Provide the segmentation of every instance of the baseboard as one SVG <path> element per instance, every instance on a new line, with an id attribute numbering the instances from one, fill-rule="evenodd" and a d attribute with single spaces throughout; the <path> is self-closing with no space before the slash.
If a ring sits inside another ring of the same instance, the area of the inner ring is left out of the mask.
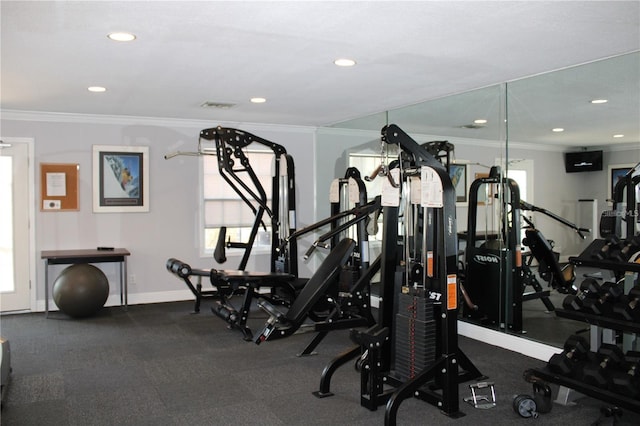
<path id="1" fill-rule="evenodd" d="M 185 290 L 178 290 L 162 292 L 142 293 L 130 293 L 128 296 L 127 304 L 132 305 L 158 303 L 163 303 L 190 300 L 196 300 L 192 292 L 186 288 Z M 121 306 L 120 298 L 119 294 L 113 294 L 108 297 L 104 307 Z M 36 312 L 45 312 L 45 300 L 39 300 L 36 304 Z M 58 308 L 51 299 L 49 302 L 49 311 L 58 311 Z"/>
<path id="2" fill-rule="evenodd" d="M 561 351 L 561 349 L 545 344 L 524 338 L 472 324 L 462 321 L 458 321 L 458 334 L 479 341 L 528 356 L 543 361 L 548 361 L 552 355 Z"/>

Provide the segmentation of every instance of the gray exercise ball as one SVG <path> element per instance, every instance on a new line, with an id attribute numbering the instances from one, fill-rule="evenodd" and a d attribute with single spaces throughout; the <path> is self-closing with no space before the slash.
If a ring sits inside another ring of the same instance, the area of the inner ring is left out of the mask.
<path id="1" fill-rule="evenodd" d="M 53 286 L 53 298 L 55 303 L 61 311 L 70 316 L 76 318 L 91 316 L 97 312 L 104 306 L 109 294 L 109 283 L 105 274 L 98 268 L 89 264 L 76 264 L 66 268 L 62 272 L 56 279 Z"/>

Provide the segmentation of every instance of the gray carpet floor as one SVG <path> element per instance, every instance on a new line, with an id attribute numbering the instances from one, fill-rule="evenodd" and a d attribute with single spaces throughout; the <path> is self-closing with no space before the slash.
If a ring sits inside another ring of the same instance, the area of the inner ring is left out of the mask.
<path id="1" fill-rule="evenodd" d="M 239 332 L 227 329 L 225 323 L 207 311 L 206 304 L 200 314 L 191 314 L 192 302 L 130 306 L 126 311 L 119 307 L 102 309 L 96 316 L 85 319 L 71 319 L 60 313 L 52 313 L 48 319 L 42 313 L 10 315 L 0 317 L 0 334 L 10 341 L 13 372 L 1 413 L 2 426 L 60 425 L 384 425 L 384 406 L 373 412 L 359 405 L 359 376 L 351 363 L 336 371 L 332 381 L 333 397 L 318 399 L 311 394 L 319 387 L 320 374 L 327 362 L 351 345 L 347 331 L 332 332 L 319 347 L 316 356 L 296 357 L 313 335 L 301 334 L 259 345 L 243 341 Z M 572 406 L 554 405 L 552 411 L 535 419 L 521 419 L 512 409 L 513 395 L 531 392 L 531 386 L 521 377 L 525 369 L 543 367 L 544 362 L 460 336 L 459 346 L 479 370 L 495 383 L 497 406 L 487 410 L 477 409 L 461 400 L 470 394 L 468 384 L 460 384 L 460 408 L 466 416 L 456 419 L 449 418 L 432 405 L 416 399 L 407 400 L 399 407 L 398 425 L 506 425 L 534 423 L 538 425 L 590 425 L 599 418 L 603 403 L 587 397 L 580 399 Z M 254 330 L 264 324 L 264 315 L 254 311 L 250 324 Z M 637 424 L 638 414 L 625 412 L 622 423 Z M 610 418 L 600 424 L 613 424 Z"/>

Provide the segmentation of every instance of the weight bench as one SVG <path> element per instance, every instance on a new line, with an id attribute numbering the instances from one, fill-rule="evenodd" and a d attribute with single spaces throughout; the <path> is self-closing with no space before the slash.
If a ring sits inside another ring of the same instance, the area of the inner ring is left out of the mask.
<path id="1" fill-rule="evenodd" d="M 531 254 L 538 262 L 539 266 L 538 271 L 539 275 L 547 281 L 549 286 L 561 293 L 570 294 L 575 294 L 575 290 L 572 285 L 575 279 L 575 274 L 574 265 L 569 264 L 562 268 L 559 263 L 557 255 L 553 251 L 551 244 L 542 234 L 538 229 L 528 229 L 524 232 L 526 236 L 523 242 L 531 250 Z"/>
<path id="2" fill-rule="evenodd" d="M 293 275 L 285 273 L 269 272 L 253 272 L 234 270 L 200 269 L 192 268 L 186 263 L 171 257 L 166 264 L 167 270 L 181 278 L 196 297 L 194 313 L 199 313 L 202 298 L 214 298 L 217 302 L 211 309 L 213 313 L 229 323 L 230 327 L 239 329 L 243 334 L 245 340 L 252 340 L 252 332 L 246 324 L 254 297 L 258 294 L 262 297 L 269 299 L 272 304 L 289 305 L 294 298 L 297 291 L 304 283 Z M 244 294 L 242 305 L 238 311 L 229 301 L 229 297 L 237 294 Z M 210 290 L 202 290 L 202 277 L 208 277 L 214 289 Z M 271 292 L 270 297 L 260 293 L 262 288 L 269 288 Z M 190 279 L 197 276 L 197 281 L 195 285 Z"/>
<path id="3" fill-rule="evenodd" d="M 290 336 L 300 329 L 315 305 L 322 300 L 323 296 L 327 294 L 331 285 L 336 284 L 341 270 L 353 253 L 356 243 L 352 239 L 346 238 L 338 243 L 325 259 L 297 296 L 286 313 L 280 311 L 266 300 L 259 300 L 258 305 L 270 315 L 261 332 L 254 337 L 254 343 L 259 344 L 265 341 Z M 320 332 L 319 339 L 323 338 L 329 330 L 333 330 L 368 325 L 367 319 L 363 317 L 356 317 L 340 318 L 340 309 L 336 307 L 322 322 L 317 322 L 312 325 L 313 329 Z M 302 354 L 309 354 L 308 350 Z M 315 345 L 319 342 L 314 339 Z"/>

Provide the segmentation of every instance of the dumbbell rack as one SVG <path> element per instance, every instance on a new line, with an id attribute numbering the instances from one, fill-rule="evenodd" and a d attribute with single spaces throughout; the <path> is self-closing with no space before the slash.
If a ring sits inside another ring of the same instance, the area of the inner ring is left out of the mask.
<path id="1" fill-rule="evenodd" d="M 560 385 L 580 393 L 640 414 L 640 401 L 611 391 L 587 384 L 581 381 L 553 373 L 546 367 L 541 369 L 533 369 L 525 371 L 525 377 L 537 377 L 543 380 Z M 632 334 L 640 334 L 640 323 L 633 321 L 627 321 L 614 318 L 577 311 L 562 309 L 556 309 L 555 313 L 559 317 L 586 322 L 593 327 L 597 327 L 607 330 L 616 330 Z M 599 239 L 594 241 L 584 250 L 582 255 L 569 258 L 570 263 L 579 266 L 592 267 L 607 270 L 626 273 L 626 277 L 631 277 L 634 272 L 640 273 L 640 263 L 619 262 L 610 260 L 595 260 L 590 257 L 590 253 L 600 251 L 605 244 L 604 240 Z M 632 284 L 625 281 L 625 293 Z M 592 340 L 592 350 L 594 350 L 594 344 Z"/>

